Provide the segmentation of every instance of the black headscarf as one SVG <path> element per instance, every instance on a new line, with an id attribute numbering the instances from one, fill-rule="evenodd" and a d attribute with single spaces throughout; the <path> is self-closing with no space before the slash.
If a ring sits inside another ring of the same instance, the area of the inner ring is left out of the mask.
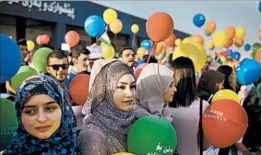
<path id="1" fill-rule="evenodd" d="M 218 86 L 217 88 L 216 84 L 224 81 L 224 79 L 225 75 L 217 71 L 213 70 L 208 70 L 210 71 L 205 72 L 201 75 L 197 89 L 197 96 L 202 99 L 207 101 L 210 97 L 211 95 L 216 93 L 218 90 Z"/>

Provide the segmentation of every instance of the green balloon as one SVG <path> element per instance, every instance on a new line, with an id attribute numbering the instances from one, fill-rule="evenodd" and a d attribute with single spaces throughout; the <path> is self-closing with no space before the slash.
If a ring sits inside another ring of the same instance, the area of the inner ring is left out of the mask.
<path id="1" fill-rule="evenodd" d="M 258 51 L 254 51 L 249 55 L 254 59 L 255 59 L 256 53 Z"/>
<path id="2" fill-rule="evenodd" d="M 173 155 L 175 151 L 177 144 L 177 137 L 176 132 L 172 125 L 169 121 L 164 118 L 157 116 L 152 115 L 150 116 L 146 116 L 139 119 L 133 124 L 129 131 L 127 140 L 128 152 L 138 155 L 149 155 L 149 154 L 153 155 L 157 154 L 158 155 Z"/>
<path id="3" fill-rule="evenodd" d="M 53 53 L 53 50 L 49 48 L 44 47 L 39 49 L 34 53 L 33 58 L 33 64 L 37 71 L 41 73 L 46 73 L 47 71 L 46 72 L 47 61 L 47 57 L 52 51 Z"/>
<path id="4" fill-rule="evenodd" d="M 15 107 L 14 103 L 9 100 L 1 98 L 0 99 L 0 149 L 1 151 L 5 149 L 12 141 L 13 134 L 16 130 L 18 126 L 17 120 L 16 118 L 16 114 Z"/>
<path id="5" fill-rule="evenodd" d="M 261 47 L 261 44 L 259 43 L 254 43 L 252 46 L 252 50 L 253 52 L 257 52 Z"/>
<path id="6" fill-rule="evenodd" d="M 209 36 L 213 33 L 207 32 L 205 32 L 206 37 L 207 36 Z"/>
<path id="7" fill-rule="evenodd" d="M 11 79 L 11 84 L 14 89 L 17 90 L 17 88 L 21 85 L 23 81 L 29 77 L 37 74 L 37 71 L 31 67 L 27 66 L 21 66 L 19 70 L 15 76 Z"/>

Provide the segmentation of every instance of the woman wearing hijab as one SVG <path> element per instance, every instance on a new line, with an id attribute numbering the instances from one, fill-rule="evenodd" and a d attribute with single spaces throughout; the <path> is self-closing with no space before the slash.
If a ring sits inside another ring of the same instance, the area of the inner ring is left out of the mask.
<path id="1" fill-rule="evenodd" d="M 211 102 L 211 100 L 214 94 L 219 90 L 223 88 L 224 82 L 224 74 L 221 73 L 217 71 L 213 70 L 209 70 L 209 71 L 203 73 L 200 78 L 197 89 L 197 96 L 201 99 L 206 101 Z"/>
<path id="2" fill-rule="evenodd" d="M 58 82 L 52 78 L 46 75 L 40 74 L 29 78 L 24 81 L 17 91 L 17 95 L 15 103 L 18 124 L 18 128 L 14 134 L 13 140 L 10 146 L 4 150 L 3 155 L 73 155 L 77 155 L 78 153 L 76 141 L 77 140 L 76 127 L 76 119 L 66 97 L 65 93 Z"/>
<path id="3" fill-rule="evenodd" d="M 144 68 L 141 72 L 139 77 L 137 81 L 137 87 L 136 104 L 137 106 L 135 112 L 135 118 L 139 118 L 150 115 L 157 115 L 165 118 L 171 122 L 173 121 L 169 109 L 168 103 L 172 101 L 173 100 L 173 96 L 176 90 L 174 83 L 173 72 L 167 67 L 163 65 L 155 63 L 151 63 L 144 67 Z"/>
<path id="4" fill-rule="evenodd" d="M 224 84 L 224 89 L 230 89 L 228 90 L 236 91 L 236 77 L 234 75 L 233 68 L 229 67 L 231 66 L 224 65 L 222 65 L 216 70 L 225 75 Z"/>
<path id="5" fill-rule="evenodd" d="M 179 155 L 199 155 L 200 153 L 199 136 L 198 138 L 199 132 L 200 105 L 201 104 L 200 100 L 196 95 L 196 87 L 195 72 L 193 62 L 188 58 L 184 57 L 180 57 L 171 62 L 175 77 L 175 83 L 177 90 L 174 96 L 174 100 L 170 104 L 170 110 L 172 113 L 173 121 L 173 125 L 176 130 L 177 135 L 178 139 L 177 151 Z M 202 100 L 202 113 L 209 106 L 208 102 Z M 207 149 L 209 146 L 207 142 L 203 136 L 204 142 L 204 149 Z"/>
<path id="6" fill-rule="evenodd" d="M 131 68 L 125 64 L 119 61 L 114 61 L 106 65 L 100 70 L 95 79 L 86 103 L 83 108 L 82 112 L 86 115 L 84 119 L 84 124 L 83 128 L 80 133 L 79 138 L 79 143 L 80 151 L 82 155 L 111 155 L 115 153 L 122 152 L 126 152 L 127 148 L 127 137 L 128 131 L 132 124 L 134 120 L 134 115 L 133 110 L 135 94 L 135 80 L 133 72 Z"/>

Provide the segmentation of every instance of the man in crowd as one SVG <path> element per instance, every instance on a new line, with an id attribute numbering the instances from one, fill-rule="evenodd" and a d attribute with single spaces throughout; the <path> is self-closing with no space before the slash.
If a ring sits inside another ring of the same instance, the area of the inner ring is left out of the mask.
<path id="1" fill-rule="evenodd" d="M 27 44 L 26 39 L 21 39 L 17 41 L 17 43 L 19 47 L 21 53 L 22 59 L 22 64 L 20 65 L 28 65 L 29 59 L 30 59 L 30 55 L 29 55 L 30 53 L 27 48 Z"/>
<path id="2" fill-rule="evenodd" d="M 68 72 L 68 69 L 69 65 L 67 56 L 61 51 L 59 50 L 55 50 L 55 51 L 49 54 L 47 58 L 47 67 L 46 65 L 47 72 L 50 76 L 54 77 L 60 84 L 64 89 L 65 87 L 65 80 L 67 76 Z"/>
<path id="3" fill-rule="evenodd" d="M 90 51 L 86 48 L 86 44 L 82 43 L 79 43 L 78 45 L 73 48 L 72 49 L 72 61 L 73 65 L 74 66 L 70 67 L 69 72 L 66 79 L 65 83 L 68 89 L 71 81 L 76 75 L 81 74 L 87 73 L 88 68 L 89 64 L 88 57 L 90 53 Z"/>
<path id="4" fill-rule="evenodd" d="M 92 45 L 87 47 L 90 52 L 89 57 L 89 72 L 91 72 L 92 68 L 93 65 L 95 61 L 102 58 L 102 50 L 101 46 L 94 44 Z"/>
<path id="5" fill-rule="evenodd" d="M 119 52 L 119 57 L 122 62 L 126 64 L 132 68 L 134 67 L 135 63 L 135 61 L 134 52 L 132 48 L 124 47 L 126 48 L 121 49 L 120 54 Z"/>

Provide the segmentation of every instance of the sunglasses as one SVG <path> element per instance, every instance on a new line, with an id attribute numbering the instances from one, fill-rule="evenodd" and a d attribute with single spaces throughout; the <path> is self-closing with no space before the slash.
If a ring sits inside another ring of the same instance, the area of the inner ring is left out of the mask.
<path id="1" fill-rule="evenodd" d="M 54 68 L 52 69 L 58 71 L 60 68 L 60 66 L 63 70 L 68 69 L 69 65 L 68 67 L 68 64 L 62 64 L 60 65 L 56 64 L 54 65 L 50 65 L 48 66 Z"/>

